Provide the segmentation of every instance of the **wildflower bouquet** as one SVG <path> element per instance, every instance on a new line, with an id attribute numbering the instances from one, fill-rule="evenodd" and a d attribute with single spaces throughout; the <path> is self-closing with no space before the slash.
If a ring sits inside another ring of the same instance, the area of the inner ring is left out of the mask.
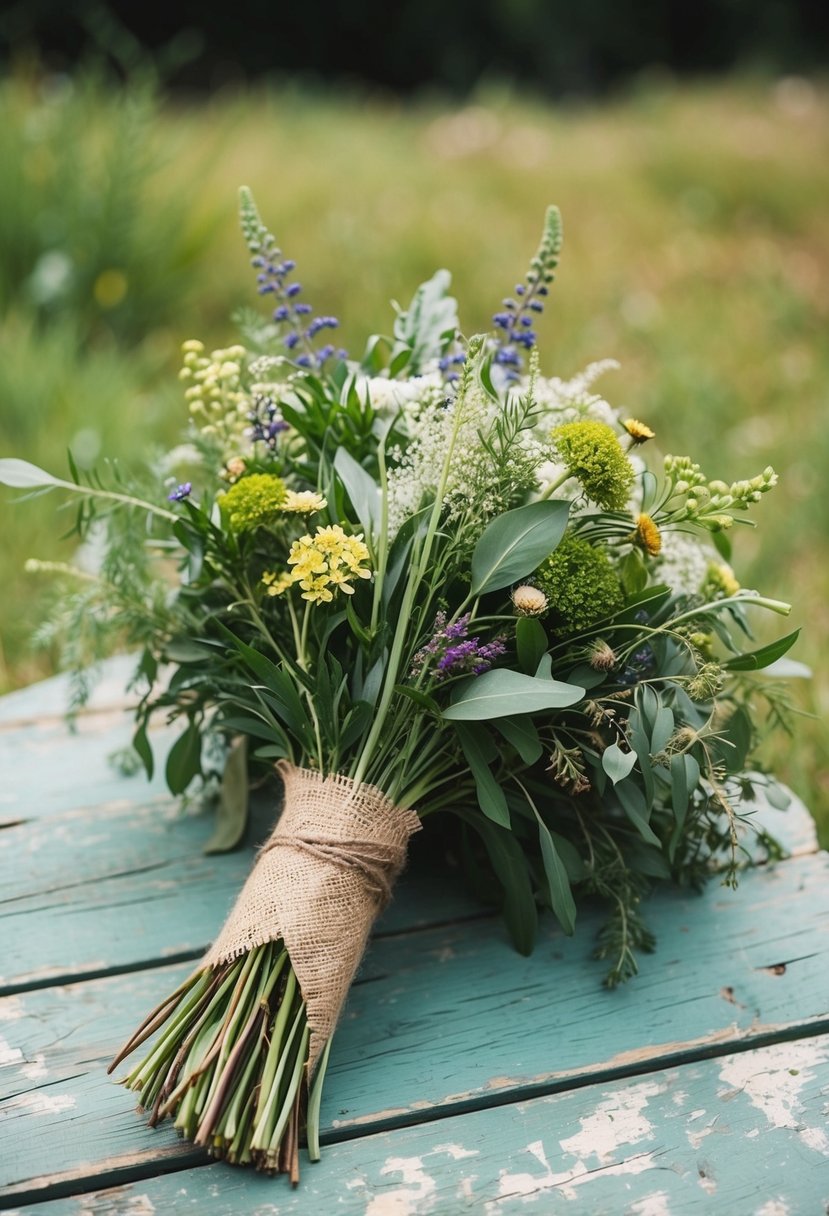
<path id="1" fill-rule="evenodd" d="M 320 1093 L 335 1025 L 376 915 L 389 898 L 411 835 L 425 824 L 498 900 L 517 949 L 532 949 L 539 908 L 552 910 L 566 934 L 575 930 L 577 896 L 598 895 L 608 903 L 608 920 L 597 947 L 613 984 L 636 972 L 636 952 L 653 944 L 639 901 L 656 880 L 699 883 L 717 866 L 732 883 L 741 862 L 740 807 L 760 781 L 777 805 L 786 797 L 769 776 L 746 775 L 761 726 L 753 703 L 763 695 L 781 720 L 783 701 L 750 673 L 778 662 L 796 635 L 757 648 L 750 623 L 757 609 L 786 614 L 789 606 L 740 587 L 728 562 L 730 530 L 777 481 L 772 468 L 732 485 L 710 479 L 690 458 L 667 456 L 655 472 L 640 457 L 654 435 L 646 424 L 619 416 L 592 387 L 612 363 L 598 363 L 569 382 L 540 375 L 533 320 L 545 305 L 561 248 L 561 226 L 554 207 L 527 275 L 494 317 L 494 335 L 462 338 L 445 270 L 420 287 L 388 337 L 372 337 L 360 359 L 329 343 L 336 321 L 314 312 L 245 190 L 241 224 L 270 316 L 240 316 L 242 343 L 209 353 L 196 341 L 185 343 L 182 376 L 192 421 L 187 444 L 129 479 L 120 471 L 63 481 L 19 460 L 0 461 L 0 480 L 11 486 L 68 492 L 77 500 L 76 532 L 101 558 L 62 602 L 63 625 L 80 661 L 109 634 L 141 645 L 135 750 L 152 771 L 147 722 L 158 709 L 184 726 L 165 763 L 170 788 L 179 793 L 218 760 L 223 770 L 221 816 L 213 848 L 233 847 L 243 826 L 248 780 L 275 769 L 282 783 L 282 813 L 219 937 L 193 974 L 143 1022 L 112 1066 L 160 1030 L 148 1054 L 126 1077 L 155 1123 L 169 1114 L 182 1132 L 216 1156 L 297 1177 L 300 1136 L 318 1158 Z"/>

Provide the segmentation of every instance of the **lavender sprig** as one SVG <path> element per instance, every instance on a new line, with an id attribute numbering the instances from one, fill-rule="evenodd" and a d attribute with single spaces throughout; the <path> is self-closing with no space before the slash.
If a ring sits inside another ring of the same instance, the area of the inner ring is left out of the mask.
<path id="1" fill-rule="evenodd" d="M 433 668 L 434 678 L 439 681 L 463 674 L 479 675 L 490 669 L 496 660 L 506 653 L 505 640 L 499 636 L 487 643 L 482 643 L 479 637 L 467 637 L 471 617 L 466 613 L 456 621 L 447 625 L 445 612 L 438 612 L 435 619 L 433 636 L 415 655 L 412 667 L 412 675 L 418 675 L 428 667 Z"/>
<path id="2" fill-rule="evenodd" d="M 547 209 L 542 237 L 538 250 L 532 259 L 524 282 L 515 286 L 515 298 L 507 297 L 502 302 L 502 309 L 494 314 L 492 319 L 496 329 L 494 362 L 503 369 L 504 379 L 508 382 L 515 382 L 523 365 L 521 350 L 531 351 L 536 343 L 535 318 L 544 311 L 544 299 L 549 293 L 562 244 L 562 224 L 558 208 L 551 206 Z"/>
<path id="3" fill-rule="evenodd" d="M 273 320 L 276 325 L 286 329 L 283 344 L 290 353 L 294 363 L 302 368 L 320 370 L 335 352 L 341 358 L 347 358 L 347 352 L 328 342 L 318 349 L 313 345 L 321 332 L 338 328 L 339 322 L 334 316 L 313 316 L 313 306 L 299 298 L 303 292 L 302 284 L 290 278 L 297 265 L 293 259 L 284 258 L 275 238 L 262 222 L 250 191 L 245 186 L 240 189 L 240 216 L 243 235 L 251 254 L 251 264 L 257 272 L 258 294 L 274 296 Z"/>

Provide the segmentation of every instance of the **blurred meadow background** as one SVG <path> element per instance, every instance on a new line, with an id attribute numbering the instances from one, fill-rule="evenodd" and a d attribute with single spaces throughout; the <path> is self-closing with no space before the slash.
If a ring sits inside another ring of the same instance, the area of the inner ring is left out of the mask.
<path id="1" fill-rule="evenodd" d="M 814 680 L 792 682 L 792 696 L 803 714 L 792 741 L 778 742 L 766 758 L 813 809 L 829 844 L 829 514 L 825 494 L 829 455 L 829 86 L 820 77 L 757 67 L 715 77 L 642 70 L 593 93 L 522 88 L 503 73 L 458 90 L 383 88 L 304 77 L 233 79 L 196 90 L 162 87 L 158 63 L 129 45 L 129 55 L 82 57 L 58 71 L 28 46 L 7 56 L 0 89 L 0 454 L 21 456 L 64 476 L 68 447 L 81 468 L 176 443 L 188 421 L 177 377 L 181 341 L 192 336 L 222 346 L 235 338 L 229 315 L 240 304 L 256 305 L 255 287 L 236 222 L 236 187 L 248 184 L 316 306 L 341 318 L 342 343 L 358 354 L 368 333 L 390 330 L 392 298 L 403 302 L 439 265 L 450 268 L 466 333 L 483 330 L 534 252 L 546 203 L 558 202 L 565 221 L 565 249 L 552 301 L 539 327 L 543 374 L 570 377 L 591 360 L 613 356 L 622 366 L 600 383 L 607 399 L 655 428 L 660 450 L 693 455 L 712 478 L 750 477 L 771 462 L 781 483 L 753 512 L 760 527 L 736 535 L 734 563 L 741 583 L 794 603 L 791 625 L 772 619 L 767 634 L 804 626 L 793 657 L 813 667 Z M 30 642 L 51 601 L 47 580 L 24 572 L 26 557 L 71 559 L 72 544 L 60 538 L 71 522 L 50 496 L 22 504 L 2 493 L 3 541 L 0 557 L 0 693 L 53 673 L 57 655 Z"/>

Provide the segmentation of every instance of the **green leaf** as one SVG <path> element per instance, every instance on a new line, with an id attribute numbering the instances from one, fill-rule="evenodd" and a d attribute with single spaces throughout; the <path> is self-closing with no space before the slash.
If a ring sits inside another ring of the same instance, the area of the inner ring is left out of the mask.
<path id="1" fill-rule="evenodd" d="M 547 652 L 548 644 L 546 632 L 538 619 L 527 617 L 519 617 L 516 621 L 516 648 L 519 665 L 524 673 L 528 675 L 535 674 L 542 657 Z"/>
<path id="2" fill-rule="evenodd" d="M 172 746 L 167 758 L 165 774 L 168 787 L 173 795 L 180 795 L 186 790 L 193 778 L 201 772 L 201 748 L 202 740 L 201 733 L 195 722 L 191 722 L 183 733 Z"/>
<path id="3" fill-rule="evenodd" d="M 243 734 L 235 738 L 228 753 L 223 774 L 215 830 L 203 849 L 205 854 L 224 853 L 236 847 L 242 838 L 247 824 L 249 791 L 247 765 L 248 737 Z"/>
<path id="4" fill-rule="evenodd" d="M 365 534 L 369 540 L 376 534 L 380 517 L 380 494 L 378 485 L 374 480 L 350 454 L 345 448 L 339 447 L 334 458 L 334 467 L 344 485 Z"/>
<path id="5" fill-rule="evenodd" d="M 552 909 L 566 935 L 572 936 L 575 929 L 576 909 L 569 882 L 567 871 L 552 836 L 537 809 L 533 807 L 538 825 L 542 859 Z"/>
<path id="6" fill-rule="evenodd" d="M 43 486 L 59 486 L 68 484 L 35 465 L 29 462 L 15 458 L 0 459 L 0 483 L 13 488 L 31 488 Z"/>
<path id="7" fill-rule="evenodd" d="M 525 764 L 530 765 L 536 763 L 543 753 L 543 748 L 535 725 L 530 717 L 502 717 L 495 721 L 496 728 L 515 749 Z"/>
<path id="8" fill-rule="evenodd" d="M 397 684 L 393 687 L 395 692 L 406 697 L 421 708 L 436 716 L 440 716 L 440 709 L 438 703 L 430 696 L 419 689 L 401 684 Z"/>
<path id="9" fill-rule="evenodd" d="M 470 810 L 453 807 L 453 813 L 474 829 L 481 838 L 496 876 L 504 890 L 503 916 L 516 950 L 523 955 L 528 955 L 532 952 L 537 931 L 538 917 L 531 880 L 523 850 L 511 832 Z"/>
<path id="10" fill-rule="evenodd" d="M 648 582 L 648 572 L 643 558 L 639 550 L 635 549 L 622 558 L 618 567 L 621 582 L 627 596 L 636 595 L 646 587 Z"/>
<path id="11" fill-rule="evenodd" d="M 651 754 L 656 755 L 662 751 L 674 732 L 674 715 L 670 708 L 661 704 L 655 715 L 651 736 Z"/>
<path id="12" fill-rule="evenodd" d="M 451 704 L 443 713 L 444 719 L 456 721 L 479 721 L 566 707 L 577 703 L 584 696 L 584 689 L 557 681 L 529 676 L 507 669 L 497 669 L 465 681 L 459 687 Z"/>
<path id="13" fill-rule="evenodd" d="M 680 754 L 671 755 L 670 765 L 672 806 L 677 825 L 681 830 L 687 811 L 690 793 L 688 786 L 687 771 L 685 763 L 686 756 Z"/>
<path id="14" fill-rule="evenodd" d="M 570 504 L 562 501 L 541 501 L 522 506 L 498 516 L 489 524 L 477 544 L 473 553 L 471 568 L 471 595 L 477 596 L 506 587 L 529 574 L 554 551 L 564 534 Z"/>
<path id="15" fill-rule="evenodd" d="M 608 746 L 602 754 L 602 767 L 614 785 L 628 776 L 636 763 L 637 757 L 635 751 L 623 752 L 618 744 L 614 742 Z"/>
<path id="16" fill-rule="evenodd" d="M 800 628 L 791 633 L 750 653 L 742 654 L 726 661 L 723 665 L 727 670 L 741 672 L 758 670 L 767 667 L 786 654 L 796 641 L 800 632 Z"/>
<path id="17" fill-rule="evenodd" d="M 452 281 L 448 270 L 440 269 L 432 277 L 418 287 L 407 310 L 399 312 L 394 324 L 394 337 L 411 349 L 411 373 L 416 376 L 422 369 L 424 365 L 442 354 L 458 330 L 457 301 L 447 294 Z"/>
<path id="18" fill-rule="evenodd" d="M 461 725 L 456 728 L 464 754 L 475 781 L 477 797 L 480 808 L 489 819 L 505 828 L 510 828 L 510 817 L 506 798 L 503 791 L 493 775 L 489 765 L 483 736 L 479 729 L 465 725 Z"/>
<path id="19" fill-rule="evenodd" d="M 132 739 L 132 745 L 142 762 L 144 766 L 148 780 L 152 780 L 154 772 L 154 758 L 152 748 L 147 736 L 147 726 L 146 721 L 143 721 L 135 732 Z"/>
<path id="20" fill-rule="evenodd" d="M 616 786 L 616 793 L 627 817 L 647 843 L 661 847 L 661 842 L 648 823 L 648 809 L 644 794 L 632 781 L 628 780 Z"/>

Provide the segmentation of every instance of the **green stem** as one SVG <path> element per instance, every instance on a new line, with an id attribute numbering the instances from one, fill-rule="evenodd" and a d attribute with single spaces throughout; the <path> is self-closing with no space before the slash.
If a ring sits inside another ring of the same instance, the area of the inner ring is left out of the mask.
<path id="1" fill-rule="evenodd" d="M 90 487 L 59 479 L 51 479 L 49 485 L 57 486 L 88 497 L 105 499 L 141 509 L 148 513 L 175 523 L 179 522 L 180 516 L 169 510 L 127 494 Z"/>

